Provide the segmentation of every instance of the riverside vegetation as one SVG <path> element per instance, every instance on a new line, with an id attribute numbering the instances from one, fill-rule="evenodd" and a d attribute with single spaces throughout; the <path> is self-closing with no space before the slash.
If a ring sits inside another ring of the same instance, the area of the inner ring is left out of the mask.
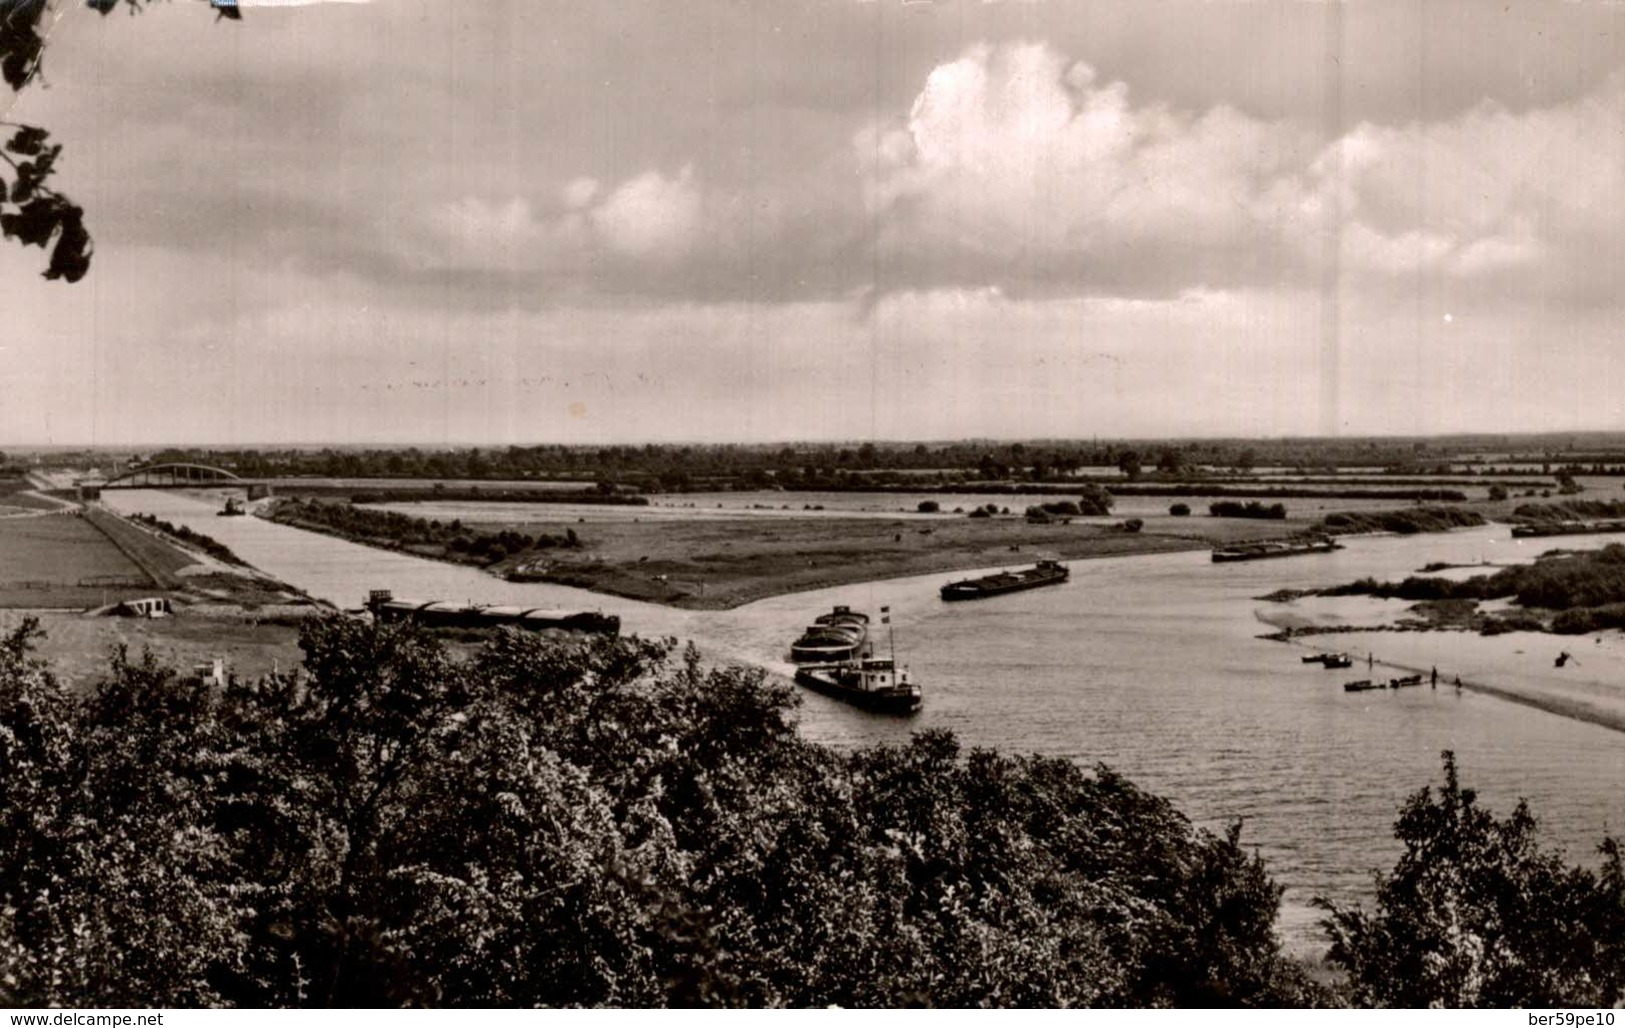
<path id="1" fill-rule="evenodd" d="M 65 691 L 31 649 L 36 627 L 29 620 L 0 643 L 0 1002 L 21 1006 L 654 1005 L 1304 1006 L 1317 1003 L 1607 1006 L 1619 1001 L 1625 920 L 1618 846 L 1606 839 L 1601 871 L 1570 867 L 1538 847 L 1526 809 L 1501 822 L 1478 808 L 1447 756 L 1445 787 L 1416 794 L 1395 827 L 1407 850 L 1368 911 L 1328 906 L 1329 958 L 1345 975 L 1326 987 L 1280 952 L 1273 925 L 1281 892 L 1235 828 L 1214 836 L 1103 766 L 1089 774 L 1067 760 L 962 750 L 948 732 L 922 732 L 908 744 L 837 752 L 798 737 L 792 692 L 743 669 L 706 669 L 670 641 L 553 639 L 509 632 L 460 660 L 420 630 L 327 617 L 306 622 L 303 670 L 214 689 L 118 651 L 99 686 L 84 696 Z"/>
<path id="2" fill-rule="evenodd" d="M 482 531 L 464 526 L 460 520 L 425 519 L 388 510 L 377 510 L 342 501 L 331 502 L 299 497 L 278 502 L 270 515 L 271 520 L 296 527 L 319 531 L 372 545 L 406 550 L 419 555 L 489 568 L 510 558 L 556 548 L 577 549 L 582 544 L 574 529 L 567 529 L 561 534 L 530 534 L 512 530 Z"/>
<path id="3" fill-rule="evenodd" d="M 1594 551 L 1550 551 L 1528 565 L 1514 565 L 1459 581 L 1441 577 L 1412 576 L 1396 583 L 1366 578 L 1320 591 L 1324 595 L 1365 595 L 1425 602 L 1472 601 L 1512 598 L 1530 614 L 1519 623 L 1520 629 L 1541 628 L 1545 622 L 1533 616 L 1536 611 L 1550 612 L 1549 630 L 1561 634 L 1582 634 L 1603 629 L 1625 627 L 1625 545 L 1613 543 Z"/>

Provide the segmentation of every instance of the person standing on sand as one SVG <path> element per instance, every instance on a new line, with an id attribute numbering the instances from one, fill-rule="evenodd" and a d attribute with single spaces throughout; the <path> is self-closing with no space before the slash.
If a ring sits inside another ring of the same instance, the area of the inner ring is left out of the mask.
<path id="1" fill-rule="evenodd" d="M 1430 687 L 1436 690 L 1438 679 L 1438 672 L 1436 666 L 1433 666 L 1431 670 L 1431 676 Z"/>

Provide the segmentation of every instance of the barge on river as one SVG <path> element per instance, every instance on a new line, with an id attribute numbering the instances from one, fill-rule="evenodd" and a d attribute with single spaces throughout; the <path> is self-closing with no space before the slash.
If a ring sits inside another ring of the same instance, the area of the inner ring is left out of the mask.
<path id="1" fill-rule="evenodd" d="M 916 712 L 921 705 L 921 689 L 909 679 L 909 670 L 897 668 L 893 659 L 869 657 L 857 660 L 805 665 L 798 668 L 795 677 L 798 683 L 861 708 L 882 713 L 906 714 Z"/>
<path id="2" fill-rule="evenodd" d="M 1514 525 L 1511 530 L 1511 535 L 1516 538 L 1625 532 L 1625 519 L 1609 519 L 1605 520 L 1574 520 L 1533 522 L 1524 524 Z"/>
<path id="3" fill-rule="evenodd" d="M 1342 669 L 1352 667 L 1353 661 L 1351 656 L 1345 653 L 1320 653 L 1302 657 L 1302 662 L 1306 664 L 1311 663 L 1318 663 L 1327 669 Z"/>
<path id="4" fill-rule="evenodd" d="M 1061 584 L 1069 579 L 1069 568 L 1055 560 L 1041 560 L 1032 568 L 1015 572 L 1002 572 L 981 578 L 958 581 L 943 586 L 939 592 L 943 601 L 952 601 L 984 598 L 1044 586 Z"/>
<path id="5" fill-rule="evenodd" d="M 1231 546 L 1212 550 L 1212 562 L 1237 562 L 1331 552 L 1342 549 L 1342 545 L 1329 538 L 1306 540 L 1284 541 L 1269 541 Z"/>
<path id="6" fill-rule="evenodd" d="M 621 621 L 618 616 L 595 611 L 576 611 L 508 605 L 480 605 L 441 601 L 425 601 L 395 598 L 389 590 L 372 590 L 365 605 L 379 622 L 411 622 L 430 627 L 455 628 L 484 628 L 510 626 L 534 630 L 556 629 L 614 635 L 619 633 Z"/>
<path id="7" fill-rule="evenodd" d="M 868 615 L 851 609 L 844 605 L 837 605 L 830 613 L 819 616 L 791 646 L 791 660 L 796 663 L 827 663 L 855 660 L 865 655 L 868 638 Z"/>

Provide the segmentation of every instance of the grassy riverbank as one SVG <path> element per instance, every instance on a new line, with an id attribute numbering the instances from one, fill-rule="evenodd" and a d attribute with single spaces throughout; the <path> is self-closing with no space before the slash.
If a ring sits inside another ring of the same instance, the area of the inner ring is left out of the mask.
<path id="1" fill-rule="evenodd" d="M 353 507 L 356 517 L 308 517 L 310 504 L 288 503 L 282 506 L 274 519 L 364 544 L 460 563 L 476 563 L 492 574 L 573 586 L 617 596 L 691 609 L 726 609 L 774 595 L 882 579 L 1031 563 L 1041 556 L 1072 559 L 1205 549 L 1225 544 L 1286 536 L 1309 528 L 1309 519 L 1263 522 L 1165 516 L 1146 518 L 1140 531 L 1127 531 L 1118 525 L 1067 519 L 1038 524 L 1018 515 L 975 518 L 960 516 L 896 519 L 826 515 L 686 519 L 681 517 L 583 519 L 570 521 L 492 520 L 458 526 L 468 539 L 502 536 L 552 540 L 575 539 L 575 544 L 507 550 L 499 559 L 477 559 L 469 543 L 457 549 L 433 503 L 412 506 L 417 517 L 394 516 L 399 524 L 441 525 L 436 534 L 390 532 L 383 512 Z"/>

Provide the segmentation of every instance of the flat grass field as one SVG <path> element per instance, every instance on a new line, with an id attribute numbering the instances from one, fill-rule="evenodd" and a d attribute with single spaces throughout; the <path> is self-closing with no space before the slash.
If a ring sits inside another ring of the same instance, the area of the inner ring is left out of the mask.
<path id="1" fill-rule="evenodd" d="M 286 623 L 268 623 L 242 617 L 198 617 L 182 616 L 154 619 L 111 617 L 89 617 L 77 614 L 49 612 L 39 616 L 47 637 L 38 644 L 37 654 L 46 659 L 61 681 L 78 690 L 91 688 L 104 677 L 114 646 L 127 645 L 131 659 L 138 659 L 149 649 L 161 664 L 184 671 L 217 657 L 225 658 L 227 669 L 246 679 L 253 680 L 274 670 L 289 671 L 298 666 L 303 658 L 297 644 L 298 629 Z M 14 629 L 21 623 L 21 615 L 0 610 L 0 634 Z"/>
<path id="2" fill-rule="evenodd" d="M 23 478 L 0 478 L 0 515 L 41 510 L 50 510 L 58 508 L 62 505 L 46 498 L 32 494 L 30 483 Z"/>
<path id="3" fill-rule="evenodd" d="M 45 516 L 0 519 L 0 607 L 88 606 L 129 596 L 151 594 L 152 580 L 90 523 L 74 515 L 49 515 Z M 107 589 L 97 584 L 98 580 L 116 584 Z"/>

